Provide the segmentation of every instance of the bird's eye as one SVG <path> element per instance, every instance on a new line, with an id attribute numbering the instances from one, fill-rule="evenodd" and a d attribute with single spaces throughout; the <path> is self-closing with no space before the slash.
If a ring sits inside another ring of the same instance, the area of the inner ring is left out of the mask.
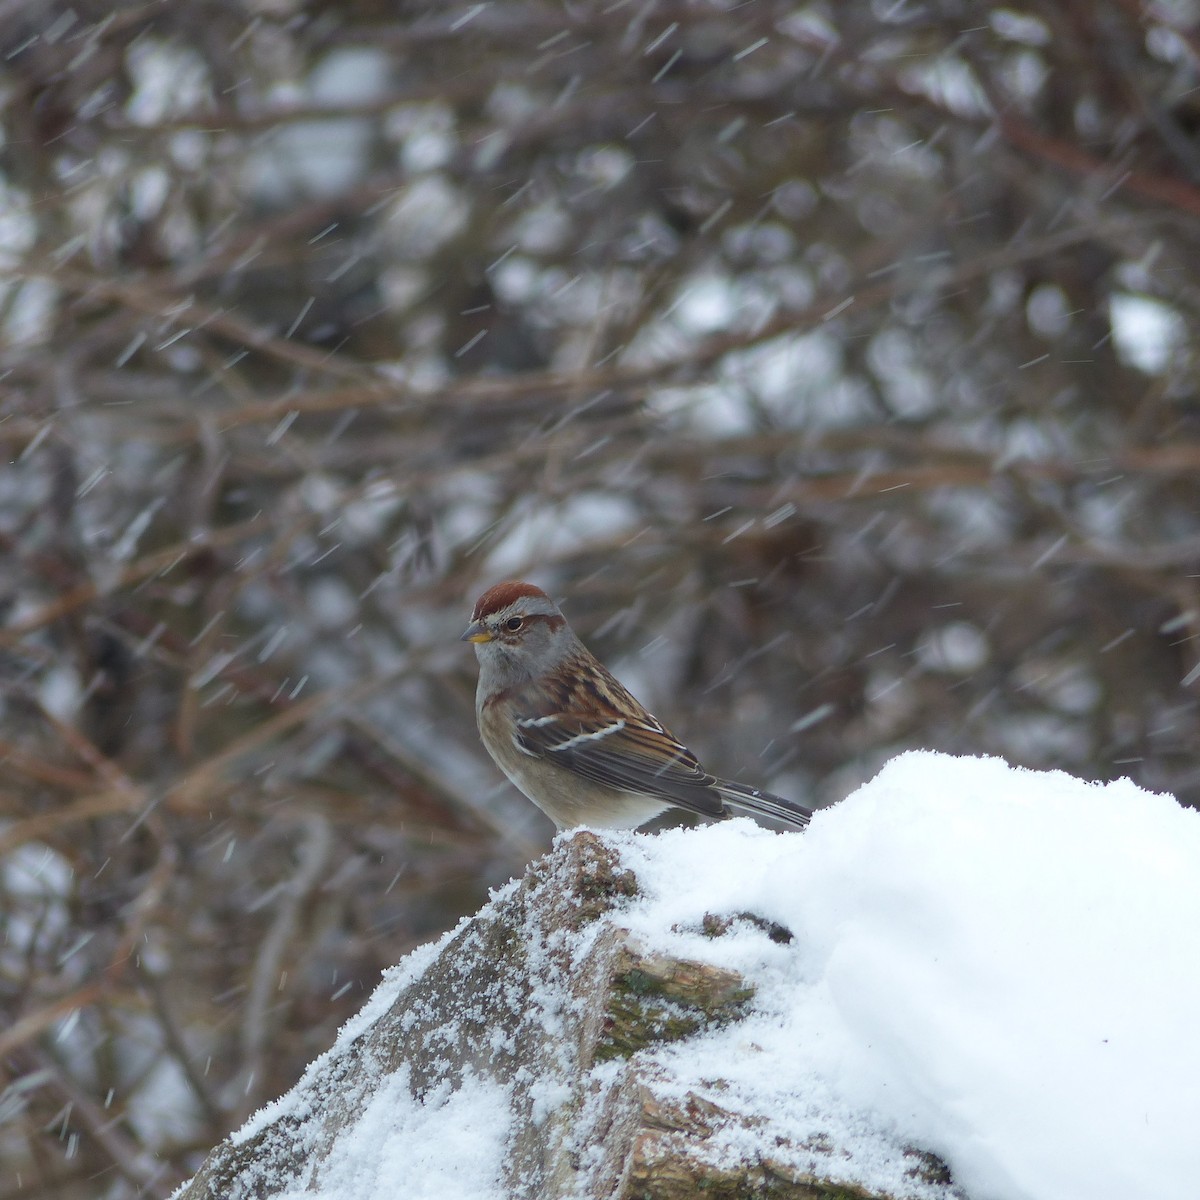
<path id="1" fill-rule="evenodd" d="M 511 631 L 515 631 L 519 629 L 523 623 L 522 618 L 514 616 L 508 619 L 505 623 L 506 628 Z"/>

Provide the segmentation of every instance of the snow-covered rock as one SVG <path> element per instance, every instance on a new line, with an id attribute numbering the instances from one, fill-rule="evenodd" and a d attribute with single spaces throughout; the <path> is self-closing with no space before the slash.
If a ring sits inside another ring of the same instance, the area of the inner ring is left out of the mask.
<path id="1" fill-rule="evenodd" d="M 840 806 L 818 815 L 807 834 L 774 834 L 743 821 L 649 835 L 574 832 L 446 937 L 406 958 L 296 1087 L 215 1150 L 179 1198 L 506 1198 L 889 1197 L 917 1200 L 1099 1200 L 1136 1195 L 1185 1200 L 1200 1177 L 1200 1044 L 1193 1015 L 1200 992 L 1200 815 L 1124 781 L 1095 786 L 1062 774 L 1013 770 L 1001 761 L 904 754 Z"/>

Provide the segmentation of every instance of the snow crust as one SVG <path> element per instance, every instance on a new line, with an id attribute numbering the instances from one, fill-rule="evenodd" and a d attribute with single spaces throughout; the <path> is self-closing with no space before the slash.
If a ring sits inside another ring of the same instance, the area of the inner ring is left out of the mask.
<path id="1" fill-rule="evenodd" d="M 689 1046 L 663 1052 L 686 1088 L 719 1071 L 740 1107 L 774 1114 L 791 1138 L 825 1131 L 841 1142 L 887 1130 L 943 1157 L 973 1200 L 1126 1200 L 1129 1196 L 1196 1197 L 1200 1174 L 1200 1025 L 1200 814 L 1124 780 L 1097 786 L 1063 774 L 1013 769 L 1002 761 L 914 752 L 900 756 L 844 802 L 818 815 L 807 834 L 773 834 L 742 821 L 629 841 L 623 852 L 646 896 L 630 923 L 642 937 L 665 950 L 735 968 L 757 983 L 756 1016 Z M 704 914 L 749 911 L 791 929 L 794 942 L 779 946 L 751 924 L 712 941 L 697 930 Z M 729 1108 L 730 1091 L 710 1097 Z"/>
<path id="2" fill-rule="evenodd" d="M 456 1091 L 444 1085 L 417 1101 L 411 1097 L 407 1070 L 392 1074 L 372 1096 L 356 1122 L 339 1137 L 328 1158 L 321 1164 L 315 1189 L 311 1181 L 281 1193 L 278 1200 L 312 1200 L 312 1196 L 380 1200 L 468 1197 L 489 1200 L 501 1197 L 500 1178 L 509 1125 L 509 1089 L 478 1075 L 469 1076 Z"/>
<path id="3" fill-rule="evenodd" d="M 279 1200 L 298 1200 L 301 1196 L 326 1200 L 382 1200 L 397 1196 L 418 1200 L 460 1196 L 488 1200 L 503 1200 L 500 1177 L 510 1120 L 507 1089 L 494 1081 L 470 1073 L 456 1091 L 442 1085 L 420 1098 L 413 1097 L 407 1069 L 383 1077 L 355 1121 L 340 1133 L 326 1159 L 307 1167 L 292 1186 L 279 1188 L 266 1178 L 267 1194 Z M 318 1128 L 322 1114 L 316 1110 L 309 1088 L 363 1034 L 392 1008 L 407 987 L 419 980 L 471 919 L 466 917 L 455 928 L 414 951 L 392 968 L 361 1010 L 341 1027 L 336 1045 L 310 1065 L 298 1087 L 254 1113 L 230 1139 L 235 1144 L 244 1143 L 280 1120 L 295 1120 L 301 1127 Z M 493 893 L 493 900 L 507 895 L 517 884 L 513 881 Z M 302 1133 L 301 1143 L 315 1140 Z"/>
<path id="4" fill-rule="evenodd" d="M 1200 1177 L 1200 1031 L 1200 814 L 1123 781 L 1095 786 L 1066 775 L 1013 769 L 1002 761 L 913 752 L 895 759 L 847 800 L 817 815 L 808 833 L 773 833 L 742 820 L 655 835 L 607 834 L 639 881 L 639 896 L 614 917 L 645 947 L 738 970 L 758 989 L 746 1019 L 652 1052 L 646 1065 L 682 1094 L 692 1090 L 728 1110 L 765 1115 L 766 1122 L 714 1135 L 718 1156 L 786 1158 L 876 1190 L 917 1197 L 936 1188 L 913 1180 L 899 1148 L 907 1144 L 942 1155 L 971 1200 L 1127 1200 L 1131 1196 L 1192 1200 Z M 385 1083 L 303 1192 L 332 1200 L 391 1195 L 497 1200 L 511 1121 L 504 1087 L 472 1075 L 455 1091 L 412 1099 L 402 1072 Z M 343 1033 L 342 1042 L 371 1023 L 434 959 L 435 945 L 409 956 Z M 288 1109 L 286 1096 L 251 1120 L 241 1137 Z M 720 937 L 702 927 L 709 914 L 734 920 Z M 789 942 L 763 923 L 737 917 L 749 913 L 790 930 Z M 847 1154 L 812 1151 L 831 1142 Z M 595 1067 L 597 1075 L 621 1069 L 612 1062 Z"/>

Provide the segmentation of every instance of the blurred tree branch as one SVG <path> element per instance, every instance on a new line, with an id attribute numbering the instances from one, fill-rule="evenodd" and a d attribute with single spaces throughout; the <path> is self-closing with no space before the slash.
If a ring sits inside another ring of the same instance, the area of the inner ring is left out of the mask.
<path id="1" fill-rule="evenodd" d="M 838 799 L 896 750 L 917 744 L 1137 782 L 1199 801 L 1200 435 L 1197 32 L 1184 13 L 1127 1 L 907 6 L 696 3 L 446 6 L 190 0 L 172 5 L 11 2 L 0 32 L 0 443 L 11 462 L 0 478 L 0 820 L 2 1106 L 0 1153 L 32 1196 L 128 1198 L 184 1176 L 241 1115 L 287 1087 L 402 952 L 449 926 L 546 843 L 547 829 L 482 756 L 472 720 L 473 664 L 456 639 L 473 596 L 498 577 L 527 572 L 563 599 L 575 625 L 712 765 L 819 804 Z"/>

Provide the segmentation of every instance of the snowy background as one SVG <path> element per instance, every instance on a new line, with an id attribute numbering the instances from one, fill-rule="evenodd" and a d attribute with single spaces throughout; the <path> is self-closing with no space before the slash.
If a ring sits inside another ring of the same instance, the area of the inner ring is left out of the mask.
<path id="1" fill-rule="evenodd" d="M 1197 400 L 1200 12 L 1196 3 L 783 3 L 374 3 L 370 0 L 177 0 L 169 5 L 11 0 L 0 27 L 0 551 L 0 1161 L 22 1196 L 164 1196 L 213 1142 L 291 1084 L 399 957 L 451 925 L 548 844 L 548 824 L 501 779 L 479 749 L 472 716 L 473 656 L 456 641 L 475 595 L 502 575 L 530 575 L 562 600 L 579 632 L 712 768 L 822 806 L 840 800 L 902 749 L 984 754 L 1199 800 L 1200 410 Z"/>

